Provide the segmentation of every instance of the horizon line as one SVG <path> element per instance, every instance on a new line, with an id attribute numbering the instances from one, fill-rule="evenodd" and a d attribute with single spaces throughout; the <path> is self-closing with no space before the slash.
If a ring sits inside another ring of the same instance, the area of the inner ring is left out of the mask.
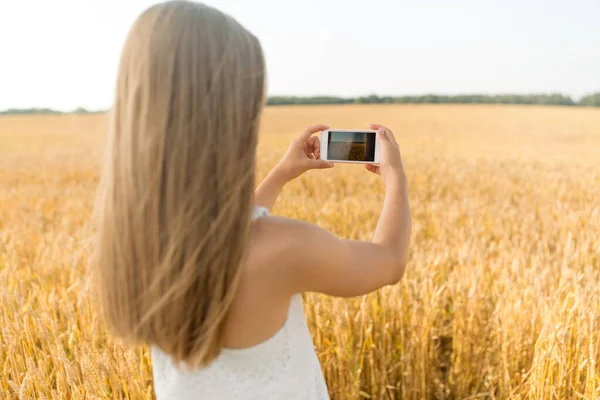
<path id="1" fill-rule="evenodd" d="M 474 92 L 469 92 L 450 94 L 446 93 L 432 92 L 417 94 L 391 95 L 387 94 L 384 95 L 373 93 L 354 96 L 345 96 L 330 94 L 298 95 L 290 94 L 276 94 L 267 96 L 266 103 L 271 99 L 297 99 L 301 100 L 318 99 L 333 99 L 347 101 L 355 101 L 363 99 L 404 99 L 408 100 L 413 99 L 423 99 L 429 97 L 438 97 L 442 99 L 450 99 L 460 97 L 481 97 L 485 98 L 506 97 L 512 96 L 519 97 L 537 96 L 541 97 L 560 96 L 566 100 L 570 100 L 576 105 L 583 99 L 590 96 L 600 95 L 600 89 L 595 91 L 591 91 L 587 94 L 580 96 L 572 96 L 556 91 L 520 93 L 514 92 L 480 93 Z M 11 107 L 0 110 L 0 114 L 24 112 L 29 110 L 33 111 L 37 110 L 48 113 L 74 113 L 78 112 L 97 113 L 105 112 L 111 108 L 95 109 L 79 106 L 69 109 L 58 107 L 58 108 L 43 106 L 30 106 L 28 107 Z M 496 104 L 492 103 L 473 102 L 465 104 Z M 296 105 L 302 105 L 302 102 Z M 309 105 L 310 103 L 303 103 Z"/>

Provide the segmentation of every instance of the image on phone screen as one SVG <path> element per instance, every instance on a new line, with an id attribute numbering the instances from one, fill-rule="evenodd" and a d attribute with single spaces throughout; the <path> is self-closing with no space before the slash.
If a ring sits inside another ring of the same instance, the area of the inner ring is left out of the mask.
<path id="1" fill-rule="evenodd" d="M 375 145 L 376 137 L 375 133 L 363 132 L 343 132 L 329 131 L 327 157 L 331 160 L 367 162 L 374 162 L 375 158 Z"/>

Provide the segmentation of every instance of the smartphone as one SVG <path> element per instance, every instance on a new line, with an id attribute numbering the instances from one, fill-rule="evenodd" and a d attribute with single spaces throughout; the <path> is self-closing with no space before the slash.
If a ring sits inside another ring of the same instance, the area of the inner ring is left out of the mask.
<path id="1" fill-rule="evenodd" d="M 379 163 L 379 145 L 376 136 L 376 131 L 372 130 L 357 130 L 329 129 L 322 132 L 321 137 L 321 145 L 320 158 L 327 161 L 345 163 L 359 163 L 363 164 L 368 163 L 374 164 Z"/>

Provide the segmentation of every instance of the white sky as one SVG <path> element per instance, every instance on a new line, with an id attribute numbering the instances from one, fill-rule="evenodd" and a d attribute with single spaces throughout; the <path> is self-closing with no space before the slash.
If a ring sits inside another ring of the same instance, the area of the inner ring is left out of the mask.
<path id="1" fill-rule="evenodd" d="M 317 0 L 207 0 L 206 2 L 232 15 L 261 39 L 267 58 L 269 94 L 309 95 L 324 94 L 351 96 L 375 93 L 381 95 L 483 93 L 501 93 L 560 92 L 577 97 L 600 89 L 600 0 L 594 0 Z M 139 13 L 155 2 L 146 0 L 97 1 L 85 0 L 0 0 L 0 109 L 15 107 L 49 107 L 66 110 L 81 106 L 92 109 L 105 109 L 111 105 L 119 54 L 128 29 Z"/>

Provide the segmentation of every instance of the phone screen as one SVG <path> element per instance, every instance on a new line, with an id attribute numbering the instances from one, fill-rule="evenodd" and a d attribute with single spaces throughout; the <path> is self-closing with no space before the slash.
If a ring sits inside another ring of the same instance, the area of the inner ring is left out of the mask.
<path id="1" fill-rule="evenodd" d="M 373 132 L 357 132 L 335 131 L 329 131 L 328 142 L 327 156 L 329 160 L 375 162 L 375 150 L 376 134 Z"/>

